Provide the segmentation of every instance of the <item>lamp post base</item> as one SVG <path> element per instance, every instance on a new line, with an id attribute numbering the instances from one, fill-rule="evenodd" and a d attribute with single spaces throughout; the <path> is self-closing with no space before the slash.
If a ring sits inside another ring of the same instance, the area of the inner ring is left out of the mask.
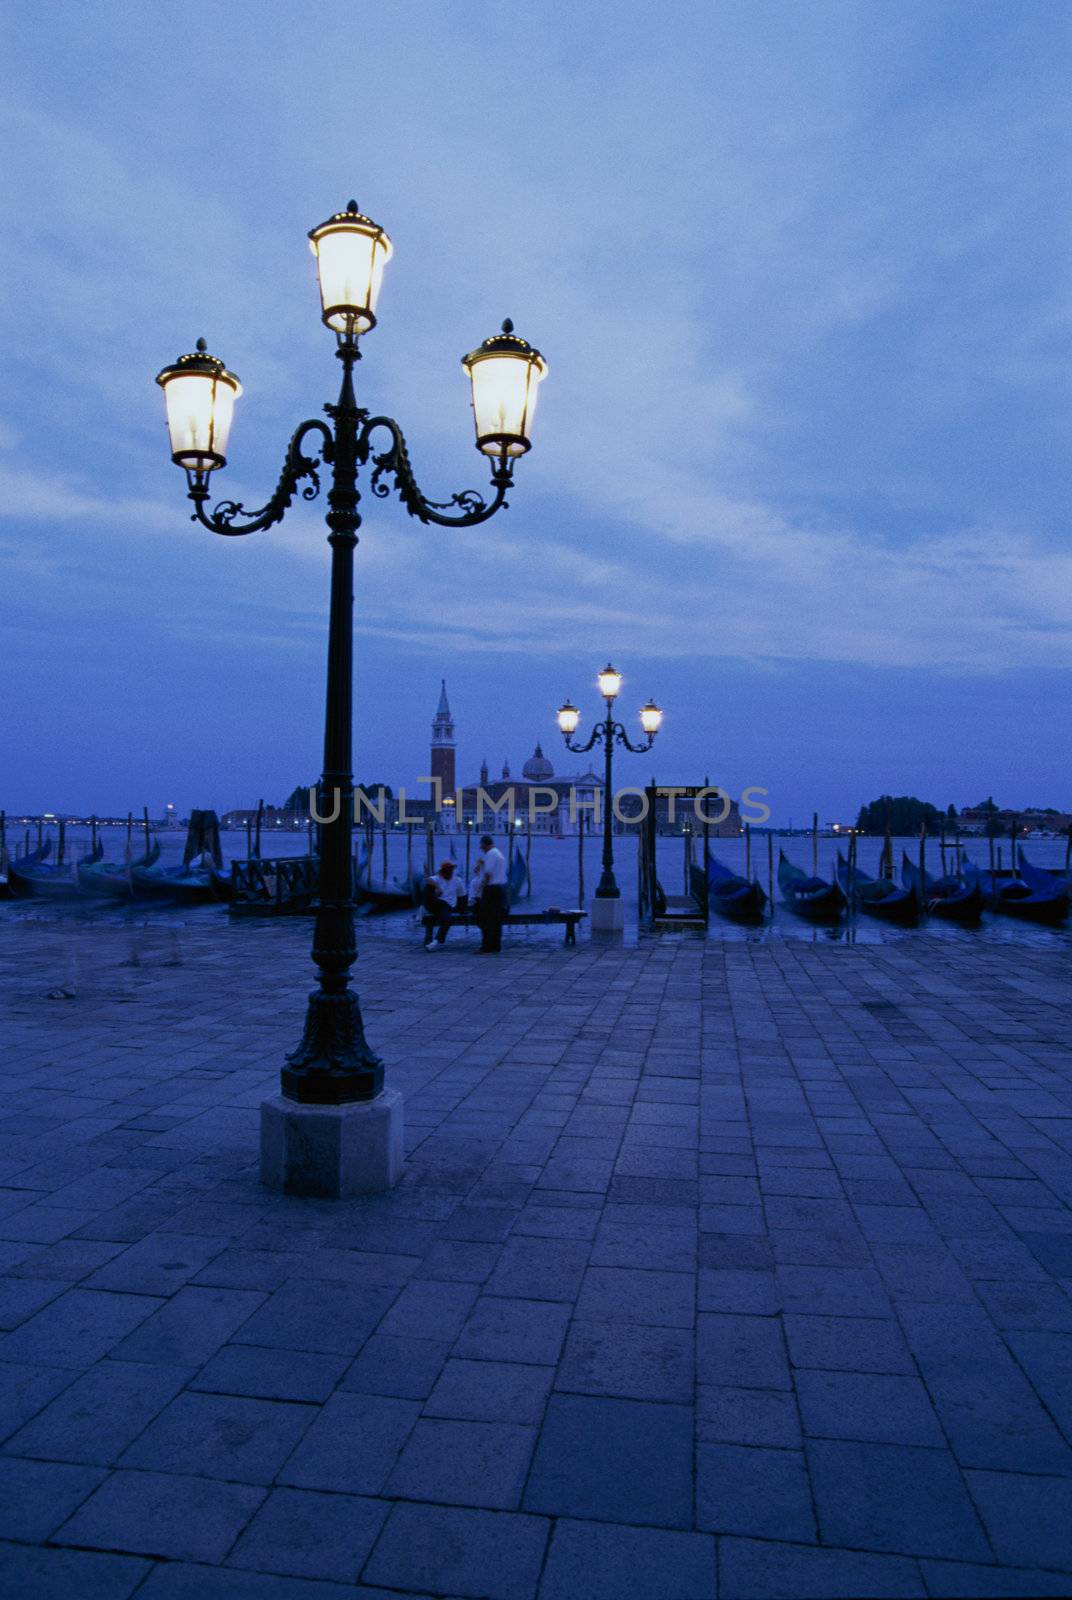
<path id="1" fill-rule="evenodd" d="M 597 894 L 590 902 L 589 915 L 589 924 L 591 932 L 621 932 L 624 928 L 624 903 L 621 897 L 602 897 Z"/>
<path id="2" fill-rule="evenodd" d="M 399 1180 L 403 1162 L 403 1101 L 397 1090 L 385 1090 L 373 1099 L 339 1105 L 311 1105 L 276 1096 L 261 1102 L 260 1179 L 264 1185 L 289 1194 L 337 1198 L 387 1191 Z"/>

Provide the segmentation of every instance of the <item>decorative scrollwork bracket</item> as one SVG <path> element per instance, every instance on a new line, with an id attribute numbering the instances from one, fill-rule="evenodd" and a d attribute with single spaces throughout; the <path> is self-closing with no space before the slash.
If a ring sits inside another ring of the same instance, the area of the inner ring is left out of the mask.
<path id="1" fill-rule="evenodd" d="M 508 508 L 506 494 L 512 482 L 512 461 L 504 456 L 493 468 L 491 480 L 495 493 L 490 501 L 485 501 L 475 490 L 463 490 L 444 502 L 433 502 L 426 497 L 417 484 L 403 433 L 397 422 L 385 415 L 365 418 L 357 443 L 358 459 L 363 465 L 372 460 L 371 491 L 378 498 L 387 498 L 391 492 L 390 477 L 401 502 L 409 514 L 423 522 L 452 527 L 470 527 L 486 521 L 501 508 Z M 372 449 L 371 436 L 375 430 L 383 428 L 390 434 L 390 442 L 385 450 L 377 453 Z M 456 507 L 459 514 L 450 514 Z"/>
<path id="2" fill-rule="evenodd" d="M 192 481 L 188 493 L 195 506 L 191 520 L 196 520 L 215 533 L 226 536 L 239 536 L 266 529 L 282 519 L 303 479 L 310 480 L 301 491 L 301 498 L 307 501 L 315 500 L 320 491 L 319 467 L 321 463 L 330 464 L 334 458 L 334 440 L 328 425 L 318 419 L 308 419 L 294 431 L 288 446 L 284 464 L 276 489 L 267 503 L 258 510 L 249 512 L 241 503 L 229 500 L 219 502 L 210 512 L 206 510 L 209 493 L 207 481 Z M 321 435 L 320 456 L 305 455 L 302 447 L 307 436 L 314 431 Z"/>
<path id="3" fill-rule="evenodd" d="M 616 742 L 621 744 L 631 753 L 638 754 L 645 753 L 652 748 L 655 735 L 651 733 L 647 734 L 645 743 L 637 745 L 632 742 L 624 725 L 616 721 L 605 718 L 595 724 L 587 741 L 583 744 L 574 742 L 568 734 L 564 735 L 566 747 L 574 754 L 587 754 L 598 744 L 608 746 Z"/>

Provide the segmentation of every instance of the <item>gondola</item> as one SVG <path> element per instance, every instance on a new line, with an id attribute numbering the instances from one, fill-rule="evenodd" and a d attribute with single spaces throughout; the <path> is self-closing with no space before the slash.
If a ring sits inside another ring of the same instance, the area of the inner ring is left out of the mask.
<path id="1" fill-rule="evenodd" d="M 1020 878 L 1031 888 L 1036 890 L 1065 892 L 1066 896 L 1072 896 L 1072 876 L 1066 871 L 1042 868 L 1033 865 L 1026 860 L 1022 850 L 1017 850 L 1017 867 Z"/>
<path id="2" fill-rule="evenodd" d="M 44 860 L 52 847 L 49 843 L 40 851 L 9 864 L 9 881 L 12 895 L 54 899 L 72 898 L 78 894 L 78 880 L 75 862 L 53 863 Z M 103 855 L 103 844 L 98 841 L 86 861 L 93 862 L 99 861 Z"/>
<path id="3" fill-rule="evenodd" d="M 707 856 L 707 894 L 710 908 L 729 919 L 742 923 L 755 923 L 763 918 L 768 898 L 760 884 L 734 872 L 712 855 Z"/>
<path id="4" fill-rule="evenodd" d="M 214 899 L 221 902 L 229 904 L 234 901 L 236 889 L 232 864 L 225 872 L 214 866 L 210 870 L 211 885 Z"/>
<path id="5" fill-rule="evenodd" d="M 919 901 L 915 886 L 898 887 L 892 878 L 876 878 L 849 864 L 840 849 L 837 853 L 837 881 L 851 904 L 864 913 L 901 926 L 918 926 L 920 911 Z"/>
<path id="6" fill-rule="evenodd" d="M 362 879 L 355 886 L 354 896 L 356 904 L 375 913 L 385 913 L 412 908 L 419 903 L 423 875 L 415 874 L 402 884 L 394 883 L 390 884 Z"/>
<path id="7" fill-rule="evenodd" d="M 6 856 L 6 866 L 2 868 L 4 875 L 0 880 L 0 898 L 10 898 L 17 893 L 11 879 L 11 867 L 15 866 L 24 869 L 44 862 L 52 848 L 50 839 L 36 849 L 13 861 L 10 856 Z"/>
<path id="8" fill-rule="evenodd" d="M 129 898 L 132 892 L 130 871 L 135 867 L 152 867 L 160 856 L 160 845 L 155 839 L 143 855 L 128 864 L 101 860 L 79 862 L 77 870 L 78 889 L 84 895 L 96 898 Z"/>
<path id="9" fill-rule="evenodd" d="M 965 879 L 969 884 L 977 884 L 988 907 L 1002 914 L 1025 920 L 1054 924 L 1064 921 L 1068 911 L 1069 899 L 1065 890 L 1054 887 L 1034 888 L 1020 876 L 1003 877 L 977 866 L 965 857 L 962 866 Z"/>
<path id="10" fill-rule="evenodd" d="M 973 926 L 979 922 L 984 908 L 984 897 L 978 884 L 967 884 L 957 873 L 934 877 L 924 870 L 922 892 L 920 886 L 920 868 L 903 852 L 902 865 L 902 882 L 917 893 L 926 913 L 950 921 L 954 921 Z"/>
<path id="11" fill-rule="evenodd" d="M 514 906 L 522 896 L 526 884 L 528 867 L 526 859 L 518 848 L 509 869 L 508 876 L 508 898 L 510 906 Z"/>
<path id="12" fill-rule="evenodd" d="M 779 850 L 778 880 L 783 899 L 794 913 L 811 922 L 830 923 L 839 921 L 846 903 L 845 896 L 838 884 L 813 876 L 808 876 L 785 856 L 784 851 Z"/>
<path id="13" fill-rule="evenodd" d="M 189 905 L 205 902 L 214 899 L 211 863 L 190 863 L 171 868 L 163 868 L 157 862 L 148 866 L 132 866 L 130 876 L 133 895 L 136 900 Z"/>
<path id="14" fill-rule="evenodd" d="M 370 876 L 371 855 L 363 848 L 355 866 L 353 896 L 358 914 L 381 914 L 412 908 L 420 904 L 425 875 L 422 871 L 414 871 L 402 882 L 395 881 L 373 880 Z"/>

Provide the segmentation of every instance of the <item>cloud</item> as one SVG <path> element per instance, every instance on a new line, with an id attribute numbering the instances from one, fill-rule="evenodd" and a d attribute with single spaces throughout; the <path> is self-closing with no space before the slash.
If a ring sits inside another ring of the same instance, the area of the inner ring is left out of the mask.
<path id="1" fill-rule="evenodd" d="M 187 127 L 158 128 L 159 89 L 139 76 L 182 32 L 162 14 L 139 40 L 120 33 L 118 11 L 76 31 L 90 59 L 120 59 L 128 79 L 115 101 L 25 92 L 5 110 L 11 228 L 0 245 L 6 328 L 24 366 L 0 439 L 0 516 L 31 552 L 48 525 L 95 524 L 103 561 L 125 570 L 131 535 L 211 537 L 190 524 L 180 478 L 168 464 L 154 371 L 202 330 L 246 381 L 220 494 L 260 505 L 270 492 L 290 427 L 331 393 L 335 377 L 301 233 L 347 168 L 390 203 L 398 253 L 359 375 L 362 399 L 402 416 L 422 481 L 437 498 L 484 476 L 474 457 L 458 355 L 508 309 L 550 357 L 533 455 L 520 463 L 509 516 L 466 534 L 421 528 L 392 503 L 369 502 L 358 557 L 358 625 L 387 640 L 474 652 L 567 653 L 624 639 L 651 656 L 923 666 L 957 672 L 1064 663 L 1070 574 L 1055 529 L 1059 474 L 1038 419 L 1061 378 L 1050 352 L 1068 317 L 1045 254 L 1055 235 L 1044 208 L 1055 177 L 1038 158 L 1053 142 L 1058 97 L 1028 28 L 994 24 L 967 43 L 925 5 L 862 17 L 855 6 L 683 8 L 682 25 L 653 52 L 639 5 L 584 8 L 576 15 L 484 18 L 480 29 L 417 3 L 361 40 L 378 60 L 358 106 L 349 88 L 354 44 L 312 38 L 289 50 L 288 8 L 237 6 L 229 9 L 198 90 L 214 108 L 212 160 Z M 297 508 L 237 563 L 220 541 L 219 570 L 247 586 L 212 630 L 243 629 L 251 650 L 320 627 L 327 557 L 319 506 Z M 1016 481 L 1016 448 L 1007 441 L 1010 398 L 1042 466 Z M 502 66 L 524 57 L 529 97 Z M 484 85 L 478 97 L 455 92 L 462 69 Z M 279 636 L 261 624 L 280 595 Z M 317 118 L 309 119 L 308 82 L 319 83 Z M 57 73 L 43 38 L 38 74 Z"/>

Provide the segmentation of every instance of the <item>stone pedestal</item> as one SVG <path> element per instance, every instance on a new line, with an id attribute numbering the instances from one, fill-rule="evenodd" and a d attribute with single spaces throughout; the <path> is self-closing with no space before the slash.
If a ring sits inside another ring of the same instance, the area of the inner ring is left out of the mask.
<path id="1" fill-rule="evenodd" d="M 290 1194 L 336 1198 L 386 1191 L 398 1181 L 403 1164 L 403 1103 L 399 1091 L 385 1090 L 373 1100 L 336 1106 L 305 1105 L 277 1095 L 261 1103 L 260 1174 L 262 1184 Z"/>
<path id="2" fill-rule="evenodd" d="M 624 928 L 624 904 L 621 897 L 596 897 L 591 898 L 589 912 L 589 924 L 591 932 L 621 932 Z"/>

